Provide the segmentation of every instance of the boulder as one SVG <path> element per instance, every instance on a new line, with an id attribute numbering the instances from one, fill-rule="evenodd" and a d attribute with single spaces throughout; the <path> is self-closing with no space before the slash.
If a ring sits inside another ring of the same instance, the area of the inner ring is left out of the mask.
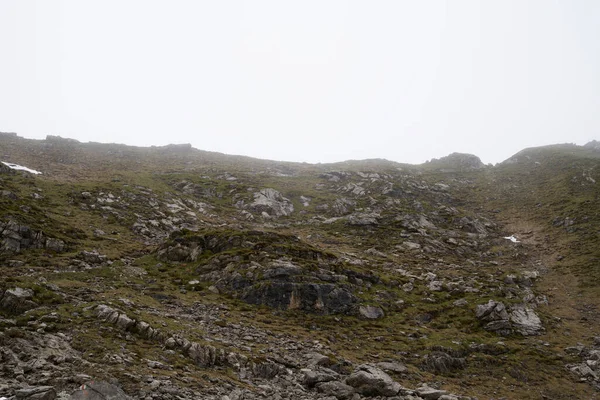
<path id="1" fill-rule="evenodd" d="M 355 389 L 359 393 L 366 396 L 382 396 L 389 397 L 397 395 L 403 388 L 400 384 L 396 382 L 387 374 L 380 369 L 368 364 L 358 365 L 356 370 L 351 375 L 347 377 L 345 383 Z"/>
<path id="2" fill-rule="evenodd" d="M 30 289 L 25 289 L 18 287 L 7 290 L 0 296 L 0 309 L 11 314 L 21 314 L 28 310 L 32 309 L 38 306 L 36 303 L 31 300 L 33 298 L 34 292 Z"/>
<path id="3" fill-rule="evenodd" d="M 495 332 L 501 335 L 506 335 L 512 333 L 511 324 L 509 320 L 509 315 L 504 304 L 490 299 L 487 304 L 482 304 L 477 306 L 475 312 L 476 316 L 481 322 L 485 323 L 484 329 Z"/>
<path id="4" fill-rule="evenodd" d="M 350 313 L 358 300 L 355 296 L 346 289 L 337 286 L 333 284 L 301 283 L 278 281 L 265 281 L 245 288 L 241 297 L 245 301 L 252 304 L 261 304 L 280 309 L 297 309 L 312 312 L 331 314 L 346 313 Z"/>
<path id="5" fill-rule="evenodd" d="M 440 390 L 433 388 L 430 387 L 426 385 L 421 386 L 414 390 L 419 396 L 425 400 L 438 400 L 441 396 L 448 395 L 448 392 L 444 390 Z"/>
<path id="6" fill-rule="evenodd" d="M 514 306 L 511 311 L 510 316 L 510 320 L 515 330 L 525 336 L 538 335 L 544 330 L 540 319 L 533 309 L 521 305 L 519 306 Z"/>
<path id="7" fill-rule="evenodd" d="M 503 303 L 494 301 L 495 300 L 489 300 L 487 304 L 482 304 L 477 306 L 475 312 L 478 319 L 485 322 L 500 320 L 508 320 L 509 316 Z"/>
<path id="8" fill-rule="evenodd" d="M 359 308 L 359 312 L 360 316 L 366 319 L 377 319 L 382 318 L 385 316 L 384 312 L 380 307 L 370 306 L 360 306 Z"/>
<path id="9" fill-rule="evenodd" d="M 339 381 L 331 381 L 327 382 L 321 383 L 316 386 L 317 391 L 324 394 L 329 396 L 333 396 L 339 400 L 349 400 L 353 398 L 355 391 L 353 387 Z"/>

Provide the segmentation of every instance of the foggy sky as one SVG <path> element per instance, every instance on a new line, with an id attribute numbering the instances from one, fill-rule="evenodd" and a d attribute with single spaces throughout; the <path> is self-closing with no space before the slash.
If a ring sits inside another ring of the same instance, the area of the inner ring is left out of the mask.
<path id="1" fill-rule="evenodd" d="M 0 131 L 12 131 L 29 138 L 44 138 L 48 133 L 85 141 L 114 142 L 145 146 L 188 142 L 199 149 L 278 160 L 325 162 L 371 158 L 417 163 L 457 151 L 477 154 L 486 163 L 500 162 L 525 147 L 566 142 L 581 144 L 600 136 L 600 0 L 527 0 L 297 1 L 165 1 L 143 0 L 64 1 L 0 0 Z"/>

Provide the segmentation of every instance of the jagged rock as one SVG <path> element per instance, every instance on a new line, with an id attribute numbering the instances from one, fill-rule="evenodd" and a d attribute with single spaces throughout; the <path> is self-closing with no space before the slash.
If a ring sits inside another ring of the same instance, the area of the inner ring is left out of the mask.
<path id="1" fill-rule="evenodd" d="M 272 217 L 278 217 L 291 215 L 294 211 L 294 206 L 290 200 L 282 196 L 282 194 L 276 190 L 271 188 L 265 188 L 254 194 L 254 202 L 249 205 L 250 210 L 261 213 L 263 212 Z"/>
<path id="2" fill-rule="evenodd" d="M 508 320 L 509 316 L 503 303 L 494 301 L 495 300 L 491 300 L 486 304 L 478 305 L 476 308 L 476 317 L 482 321 Z"/>
<path id="3" fill-rule="evenodd" d="M 61 239 L 47 238 L 42 231 L 34 231 L 28 226 L 22 225 L 15 221 L 10 220 L 7 222 L 0 222 L 0 253 L 19 253 L 24 250 L 31 249 L 39 249 L 46 248 L 58 252 L 63 252 L 65 248 L 65 244 Z"/>
<path id="4" fill-rule="evenodd" d="M 525 336 L 536 335 L 540 334 L 543 329 L 541 321 L 533 309 L 523 306 L 515 306 L 511 309 L 510 320 L 515 330 Z"/>
<path id="5" fill-rule="evenodd" d="M 99 381 L 90 381 L 81 386 L 79 389 L 72 393 L 70 399 L 73 400 L 133 400 L 120 388 L 107 382 Z"/>
<path id="6" fill-rule="evenodd" d="M 28 388 L 20 389 L 15 392 L 16 399 L 37 400 L 54 400 L 57 394 L 53 386 L 38 386 Z"/>
<path id="7" fill-rule="evenodd" d="M 587 364 L 583 363 L 579 364 L 573 365 L 568 365 L 567 368 L 573 373 L 585 379 L 590 378 L 594 380 L 598 380 L 598 374 L 591 369 Z"/>
<path id="8" fill-rule="evenodd" d="M 349 225 L 359 226 L 378 225 L 378 218 L 380 218 L 380 214 L 376 213 L 358 213 L 356 214 L 352 214 L 347 217 L 347 221 Z"/>
<path id="9" fill-rule="evenodd" d="M 476 317 L 483 322 L 488 322 L 484 325 L 484 329 L 491 331 L 494 331 L 500 334 L 509 334 L 511 331 L 511 325 L 509 319 L 509 315 L 503 303 L 491 300 L 486 304 L 478 305 L 476 308 Z"/>
<path id="10" fill-rule="evenodd" d="M 7 289 L 0 297 L 0 309 L 12 314 L 20 314 L 26 311 L 37 307 L 38 305 L 31 300 L 35 293 L 30 289 L 25 289 L 18 287 L 15 288 Z"/>
<path id="11" fill-rule="evenodd" d="M 356 202 L 352 200 L 345 198 L 339 198 L 334 201 L 334 202 L 331 208 L 333 209 L 334 215 L 341 216 L 345 215 L 349 213 L 353 210 L 356 205 Z"/>
<path id="12" fill-rule="evenodd" d="M 350 313 L 358 299 L 350 292 L 333 284 L 300 283 L 273 281 L 269 281 L 248 287 L 241 296 L 244 301 L 253 304 L 263 304 L 274 308 L 283 309 L 299 309 L 310 312 L 325 313 Z"/>
<path id="13" fill-rule="evenodd" d="M 359 309 L 359 313 L 361 317 L 368 319 L 376 319 L 383 318 L 385 315 L 384 311 L 379 307 L 371 306 L 360 306 Z"/>
<path id="14" fill-rule="evenodd" d="M 387 374 L 381 370 L 371 365 L 364 364 L 358 366 L 354 372 L 349 376 L 346 379 L 345 383 L 354 388 L 359 393 L 366 396 L 382 396 L 389 397 L 397 395 L 403 388 L 400 384 L 396 382 Z"/>

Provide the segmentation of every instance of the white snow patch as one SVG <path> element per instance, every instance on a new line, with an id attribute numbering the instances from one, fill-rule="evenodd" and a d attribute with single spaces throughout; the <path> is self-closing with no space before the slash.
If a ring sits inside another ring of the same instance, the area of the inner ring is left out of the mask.
<path id="1" fill-rule="evenodd" d="M 20 170 L 32 173 L 33 174 L 42 174 L 42 172 L 35 170 L 31 169 L 27 167 L 12 163 L 3 162 L 1 163 L 12 169 L 16 170 Z"/>
<path id="2" fill-rule="evenodd" d="M 506 237 L 503 238 L 509 240 L 514 243 L 520 243 L 520 241 L 513 235 Z"/>

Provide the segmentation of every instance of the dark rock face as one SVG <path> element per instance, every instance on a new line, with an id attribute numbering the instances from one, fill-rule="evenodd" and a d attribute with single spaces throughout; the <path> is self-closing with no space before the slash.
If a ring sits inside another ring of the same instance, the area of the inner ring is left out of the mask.
<path id="1" fill-rule="evenodd" d="M 335 313 L 349 313 L 358 300 L 353 294 L 346 290 L 331 284 L 300 283 L 286 282 L 264 282 L 250 287 L 245 290 L 242 299 L 251 304 L 263 304 L 274 308 L 283 309 L 298 309 L 310 312 Z"/>
<path id="2" fill-rule="evenodd" d="M 301 241 L 297 237 L 262 231 L 216 231 L 204 234 L 174 234 L 171 240 L 158 249 L 157 254 L 158 258 L 165 261 L 193 262 L 203 260 L 197 270 L 201 279 L 211 282 L 222 293 L 229 293 L 251 304 L 260 304 L 279 309 L 294 309 L 322 314 L 355 313 L 358 299 L 351 291 L 351 282 L 356 281 L 356 277 L 348 272 L 347 276 L 339 273 L 340 262 L 335 256 L 321 251 Z"/>
<path id="3" fill-rule="evenodd" d="M 0 222 L 0 253 L 7 253 L 11 254 L 18 253 L 24 250 L 31 249 L 40 249 L 45 248 L 57 252 L 61 252 L 65 250 L 65 243 L 59 239 L 46 237 L 42 231 L 34 231 L 28 226 L 19 224 L 15 221 L 10 220 L 6 222 Z"/>

